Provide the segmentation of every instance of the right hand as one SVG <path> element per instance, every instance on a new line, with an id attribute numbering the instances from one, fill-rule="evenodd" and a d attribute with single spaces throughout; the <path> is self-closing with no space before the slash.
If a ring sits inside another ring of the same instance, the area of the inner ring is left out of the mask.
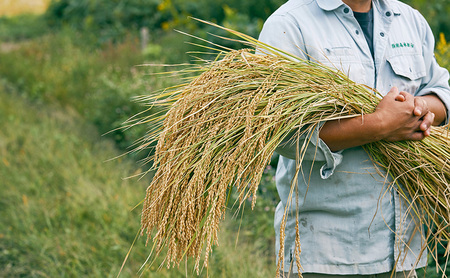
<path id="1" fill-rule="evenodd" d="M 425 100 L 419 97 L 415 97 L 406 92 L 398 92 L 397 88 L 393 87 L 383 99 L 379 103 L 374 113 L 380 121 L 381 125 L 381 138 L 388 141 L 415 140 L 421 140 L 430 134 L 430 127 L 434 120 L 434 115 L 429 109 Z"/>

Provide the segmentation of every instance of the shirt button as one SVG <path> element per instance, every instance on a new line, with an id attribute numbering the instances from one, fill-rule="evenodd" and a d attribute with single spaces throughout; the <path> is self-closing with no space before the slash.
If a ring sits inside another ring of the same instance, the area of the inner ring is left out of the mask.
<path id="1" fill-rule="evenodd" d="M 356 32 L 356 35 L 359 35 L 359 30 L 354 31 Z"/>
<path id="2" fill-rule="evenodd" d="M 349 13 L 350 9 L 347 7 L 346 8 L 345 7 L 343 11 L 345 12 L 343 13 Z"/>
<path id="3" fill-rule="evenodd" d="M 390 15 L 391 17 L 391 11 L 390 13 L 389 11 L 384 14 L 389 17 Z"/>
<path id="4" fill-rule="evenodd" d="M 380 36 L 383 37 L 384 37 L 385 34 L 382 32 L 380 32 Z"/>

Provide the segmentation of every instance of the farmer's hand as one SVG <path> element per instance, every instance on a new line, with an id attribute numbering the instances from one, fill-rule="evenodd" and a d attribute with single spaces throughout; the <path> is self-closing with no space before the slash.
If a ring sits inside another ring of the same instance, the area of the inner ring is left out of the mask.
<path id="1" fill-rule="evenodd" d="M 397 88 L 393 87 L 388 93 L 380 102 L 376 109 L 375 116 L 376 114 L 382 126 L 381 133 L 383 139 L 389 141 L 412 140 L 421 140 L 430 134 L 430 128 L 434 120 L 434 115 L 429 109 L 426 99 L 419 97 L 415 97 L 408 93 L 404 92 L 398 92 Z"/>
<path id="2" fill-rule="evenodd" d="M 415 97 L 405 92 L 398 92 L 398 89 L 394 87 L 390 91 L 380 102 L 377 107 L 375 112 L 368 114 L 346 119 L 327 121 L 322 127 L 319 134 L 320 138 L 327 144 L 331 151 L 336 151 L 362 145 L 381 140 L 393 141 L 408 140 L 421 140 L 430 134 L 430 126 L 442 123 L 446 118 L 446 109 L 444 105 L 437 95 L 433 94 L 429 94 L 422 97 Z"/>
<path id="3" fill-rule="evenodd" d="M 421 117 L 421 121 L 422 121 L 419 127 L 420 131 L 424 133 L 425 137 L 430 135 L 431 129 L 431 127 L 435 119 L 435 115 L 434 113 L 430 111 L 430 108 L 425 97 L 420 97 L 420 96 L 414 98 L 415 107 L 414 110 L 414 115 L 417 116 Z M 425 114 L 424 111 L 428 111 Z"/>

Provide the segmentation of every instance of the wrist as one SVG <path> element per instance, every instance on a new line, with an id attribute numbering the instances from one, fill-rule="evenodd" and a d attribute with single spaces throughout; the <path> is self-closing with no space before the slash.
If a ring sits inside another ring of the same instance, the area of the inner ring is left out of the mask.
<path id="1" fill-rule="evenodd" d="M 421 98 L 426 101 L 428 107 L 429 107 L 430 111 L 434 113 L 435 115 L 433 125 L 440 125 L 446 122 L 447 118 L 447 108 L 437 94 L 433 93 L 429 94 L 417 97 L 417 98 Z"/>
<path id="2" fill-rule="evenodd" d="M 372 142 L 378 141 L 386 139 L 389 135 L 389 131 L 388 133 L 389 127 L 389 122 L 384 119 L 388 119 L 384 115 L 383 117 L 382 112 L 376 111 L 374 113 L 368 114 L 363 117 L 365 117 L 364 121 L 367 121 L 367 131 L 369 135 L 372 139 Z"/>

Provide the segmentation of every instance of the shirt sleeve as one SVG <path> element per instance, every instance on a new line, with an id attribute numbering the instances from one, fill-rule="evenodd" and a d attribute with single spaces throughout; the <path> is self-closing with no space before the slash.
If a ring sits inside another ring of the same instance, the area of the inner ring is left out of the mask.
<path id="1" fill-rule="evenodd" d="M 419 14 L 418 15 L 421 19 L 422 24 L 424 32 L 423 55 L 425 63 L 426 70 L 426 74 L 422 83 L 417 93 L 418 96 L 421 96 L 429 94 L 436 94 L 444 104 L 446 108 L 447 118 L 445 123 L 449 123 L 450 117 L 449 113 L 450 109 L 450 95 L 449 78 L 449 74 L 448 70 L 439 66 L 434 55 L 435 43 L 433 34 L 431 29 L 425 19 Z"/>
<path id="2" fill-rule="evenodd" d="M 322 122 L 318 127 L 309 132 L 305 132 L 300 137 L 297 132 L 293 132 L 284 139 L 276 149 L 276 152 L 283 156 L 294 160 L 299 156 L 308 161 L 323 162 L 323 163 L 320 169 L 320 175 L 322 179 L 326 179 L 334 173 L 336 167 L 341 163 L 343 158 L 342 151 L 332 152 L 323 140 L 319 136 L 319 131 L 324 122 Z"/>
<path id="3" fill-rule="evenodd" d="M 296 22 L 288 15 L 278 15 L 274 14 L 267 19 L 263 27 L 259 37 L 259 41 L 263 42 L 292 54 L 304 60 L 308 59 L 305 53 L 305 49 L 303 39 L 300 28 L 298 27 Z"/>
<path id="4" fill-rule="evenodd" d="M 321 178 L 326 179 L 332 175 L 335 169 L 341 162 L 343 157 L 341 152 L 332 152 L 323 140 L 319 136 L 319 131 L 323 123 L 321 123 L 318 128 L 314 129 L 311 134 L 304 134 L 298 137 L 294 131 L 277 147 L 276 152 L 285 157 L 295 160 L 300 149 L 304 160 L 313 160 L 317 162 L 324 162 L 320 170 L 320 174 Z M 308 59 L 304 46 L 303 36 L 299 27 L 293 19 L 287 14 L 285 15 L 272 15 L 265 23 L 259 37 L 259 40 L 272 46 L 279 48 L 304 60 Z M 257 51 L 257 53 L 262 53 L 262 51 Z"/>

